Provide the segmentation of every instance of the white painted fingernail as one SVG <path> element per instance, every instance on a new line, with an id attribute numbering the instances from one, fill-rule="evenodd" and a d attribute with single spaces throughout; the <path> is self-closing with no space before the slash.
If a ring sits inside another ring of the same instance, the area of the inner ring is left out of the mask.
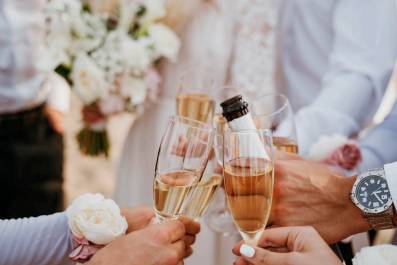
<path id="1" fill-rule="evenodd" d="M 246 244 L 242 244 L 244 245 L 241 245 L 240 249 L 240 253 L 244 256 L 250 258 L 254 257 L 255 253 L 255 249 L 252 247 Z"/>

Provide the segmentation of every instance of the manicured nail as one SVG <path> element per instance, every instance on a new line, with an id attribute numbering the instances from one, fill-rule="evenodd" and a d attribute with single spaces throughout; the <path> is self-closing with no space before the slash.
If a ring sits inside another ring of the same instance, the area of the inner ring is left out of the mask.
<path id="1" fill-rule="evenodd" d="M 242 244 L 244 245 L 241 245 L 240 249 L 240 253 L 244 256 L 250 258 L 254 257 L 255 253 L 255 249 L 252 247 L 246 244 Z"/>

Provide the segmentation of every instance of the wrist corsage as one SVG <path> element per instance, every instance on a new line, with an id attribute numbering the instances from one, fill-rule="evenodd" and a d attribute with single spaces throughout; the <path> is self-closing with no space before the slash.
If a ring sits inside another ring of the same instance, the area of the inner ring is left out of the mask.
<path id="1" fill-rule="evenodd" d="M 317 143 L 313 144 L 310 150 L 308 158 L 312 160 L 320 162 L 349 171 L 355 169 L 362 160 L 361 150 L 356 142 L 345 137 L 340 135 L 335 135 L 331 136 L 325 136 L 320 138 Z"/>
<path id="2" fill-rule="evenodd" d="M 74 250 L 70 253 L 69 257 L 74 261 L 82 263 L 87 262 L 97 251 L 117 238 L 125 234 L 128 227 L 127 221 L 121 214 L 120 208 L 118 206 L 113 200 L 105 199 L 103 195 L 99 194 L 85 194 L 75 199 L 71 205 L 66 209 L 70 231 L 75 245 Z"/>

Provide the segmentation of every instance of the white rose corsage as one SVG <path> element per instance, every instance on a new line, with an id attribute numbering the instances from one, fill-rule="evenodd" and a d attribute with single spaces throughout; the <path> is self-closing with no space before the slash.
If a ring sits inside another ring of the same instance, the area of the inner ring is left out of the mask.
<path id="1" fill-rule="evenodd" d="M 125 234 L 128 227 L 127 221 L 121 214 L 119 206 L 112 199 L 105 199 L 103 195 L 99 194 L 84 194 L 74 200 L 71 205 L 67 208 L 66 213 L 68 217 L 69 228 L 73 236 L 73 241 L 75 242 L 76 246 L 73 251 L 69 256 L 73 261 L 82 263 L 86 262 L 94 255 L 97 250 L 113 241 L 117 238 Z"/>
<path id="2" fill-rule="evenodd" d="M 344 136 L 340 135 L 332 135 L 330 136 L 324 136 L 319 139 L 316 143 L 312 145 L 309 152 L 308 159 L 316 161 L 325 163 L 329 165 L 334 166 L 341 168 L 345 170 L 352 170 L 356 168 L 358 164 L 362 161 L 361 151 L 358 145 L 355 141 L 351 140 Z"/>
<path id="3" fill-rule="evenodd" d="M 355 258 L 352 261 L 354 265 L 375 265 L 373 264 L 382 265 L 397 265 L 397 246 L 387 245 L 381 245 L 379 246 L 369 247 L 363 248 L 360 252 L 356 254 Z"/>

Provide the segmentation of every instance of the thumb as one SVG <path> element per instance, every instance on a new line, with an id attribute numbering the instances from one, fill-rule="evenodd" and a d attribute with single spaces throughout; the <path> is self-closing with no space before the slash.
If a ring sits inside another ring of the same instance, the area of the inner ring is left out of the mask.
<path id="1" fill-rule="evenodd" d="M 287 260 L 289 257 L 290 253 L 280 253 L 272 252 L 268 250 L 262 248 L 256 247 L 251 246 L 247 244 L 243 244 L 240 248 L 241 257 L 243 258 L 251 264 L 256 265 L 284 265 L 288 264 Z"/>

